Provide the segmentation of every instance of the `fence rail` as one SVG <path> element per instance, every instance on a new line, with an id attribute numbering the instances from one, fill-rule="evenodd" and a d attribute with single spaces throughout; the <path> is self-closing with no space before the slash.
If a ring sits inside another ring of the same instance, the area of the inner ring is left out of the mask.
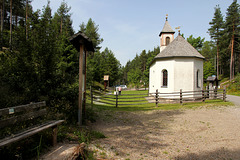
<path id="1" fill-rule="evenodd" d="M 182 91 L 182 89 L 181 88 L 179 92 L 165 93 L 161 93 L 156 90 L 156 92 L 147 94 L 125 94 L 121 95 L 117 94 L 108 94 L 102 95 L 102 93 L 98 91 L 94 91 L 90 90 L 91 102 L 93 105 L 93 101 L 98 103 L 100 104 L 104 104 L 111 105 L 117 107 L 120 105 L 142 105 L 151 103 L 155 103 L 158 108 L 158 104 L 163 102 L 167 100 L 173 103 L 179 103 L 181 104 L 194 101 L 198 101 L 205 102 L 206 99 L 221 99 L 226 102 L 226 90 L 224 89 L 205 90 L 193 91 Z"/>

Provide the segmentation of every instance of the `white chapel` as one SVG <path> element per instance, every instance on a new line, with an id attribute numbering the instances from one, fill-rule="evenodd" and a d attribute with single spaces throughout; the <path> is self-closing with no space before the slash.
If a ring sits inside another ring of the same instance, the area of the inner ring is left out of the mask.
<path id="1" fill-rule="evenodd" d="M 157 88 L 159 93 L 166 93 L 179 92 L 181 88 L 183 91 L 197 91 L 203 89 L 203 61 L 205 58 L 190 44 L 179 34 L 174 40 L 174 32 L 169 23 L 167 17 L 164 26 L 160 34 L 160 52 L 154 59 L 150 65 L 149 78 L 149 93 L 155 93 Z"/>

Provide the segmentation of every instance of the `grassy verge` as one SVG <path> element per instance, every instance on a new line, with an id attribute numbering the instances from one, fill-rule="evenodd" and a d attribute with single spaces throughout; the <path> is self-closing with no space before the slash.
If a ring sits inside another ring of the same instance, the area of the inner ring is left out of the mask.
<path id="1" fill-rule="evenodd" d="M 102 133 L 98 131 L 91 130 L 84 127 L 80 127 L 77 125 L 64 125 L 66 126 L 61 126 L 59 129 L 59 134 L 63 134 L 61 135 L 65 138 L 61 139 L 64 141 L 68 141 L 65 143 L 72 142 L 78 142 L 79 144 L 84 143 L 88 147 L 84 148 L 84 152 L 80 152 L 80 154 L 77 159 L 82 159 L 95 160 L 94 156 L 94 152 L 88 149 L 90 142 L 97 139 L 106 138 L 106 136 Z"/>
<path id="2" fill-rule="evenodd" d="M 109 105 L 98 105 L 94 104 L 93 107 L 98 110 L 102 110 L 121 111 L 141 111 L 160 110 L 170 110 L 187 109 L 191 109 L 199 107 L 210 107 L 225 106 L 229 106 L 234 105 L 230 102 L 225 102 L 221 100 L 206 100 L 205 103 L 199 102 L 193 102 L 183 103 L 183 105 L 177 104 L 179 103 L 171 104 L 158 104 L 158 107 L 156 107 L 154 103 L 152 103 L 141 105 L 133 105 L 119 106 L 116 108 L 115 106 Z"/>
<path id="3" fill-rule="evenodd" d="M 183 106 L 178 103 L 159 103 L 157 108 L 155 103 L 148 103 L 147 102 L 147 100 L 143 97 L 147 97 L 148 91 L 143 90 L 140 91 L 122 91 L 122 95 L 117 97 L 119 97 L 118 107 L 116 109 L 116 102 L 114 102 L 114 100 L 115 99 L 111 99 L 113 102 L 109 102 L 109 101 L 105 99 L 100 101 L 103 102 L 107 102 L 112 104 L 105 105 L 99 104 L 94 104 L 93 107 L 98 110 L 102 110 L 119 111 L 140 111 L 159 110 L 169 110 L 186 109 L 190 109 L 200 107 L 225 106 L 234 105 L 230 102 L 225 102 L 221 100 L 207 100 L 203 103 L 204 102 L 191 102 L 183 103 Z M 114 98 L 117 96 L 111 95 L 107 96 L 109 97 Z M 141 100 L 141 102 L 135 102 L 133 101 L 135 100 Z M 138 103 L 147 103 L 148 104 L 142 104 L 142 105 Z M 134 102 L 124 102 L 125 101 L 132 101 Z M 120 105 L 122 104 L 130 104 L 128 105 Z M 137 98 L 133 99 L 135 98 L 133 97 L 139 97 Z"/>
<path id="4" fill-rule="evenodd" d="M 232 79 L 232 81 L 225 84 L 223 84 L 228 86 L 227 89 L 227 94 L 233 95 L 240 96 L 240 74 L 238 73 L 235 77 L 233 81 Z M 223 81 L 222 79 L 221 83 Z"/>
<path id="5" fill-rule="evenodd" d="M 240 91 L 233 91 L 235 92 L 231 91 L 228 91 L 227 94 L 231 95 L 240 96 Z"/>

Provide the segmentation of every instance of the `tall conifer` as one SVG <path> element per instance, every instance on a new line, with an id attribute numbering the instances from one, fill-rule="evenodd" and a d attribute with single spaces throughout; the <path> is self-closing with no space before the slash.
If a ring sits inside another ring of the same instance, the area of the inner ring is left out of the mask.
<path id="1" fill-rule="evenodd" d="M 222 13 L 221 15 L 221 11 L 219 6 L 218 4 L 215 8 L 215 11 L 214 16 L 212 20 L 209 24 L 211 25 L 211 28 L 208 29 L 209 33 L 211 37 L 215 42 L 217 47 L 217 53 L 216 68 L 217 78 L 219 78 L 219 42 L 222 35 L 223 34 L 222 31 L 223 27 L 222 29 L 224 23 Z"/>
<path id="2" fill-rule="evenodd" d="M 230 65 L 230 80 L 233 80 L 234 78 L 235 68 L 234 61 L 235 63 L 234 57 L 236 56 L 235 53 L 235 52 L 237 48 L 237 38 L 239 35 L 240 16 L 239 9 L 239 5 L 237 2 L 237 0 L 233 0 L 233 3 L 228 7 L 226 15 L 226 26 L 225 30 L 226 36 L 227 36 L 230 43 L 231 52 Z"/>
<path id="3" fill-rule="evenodd" d="M 1 32 L 3 32 L 4 23 L 4 19 L 5 5 L 5 0 L 2 0 L 1 3 Z"/>
<path id="4" fill-rule="evenodd" d="M 12 0 L 10 0 L 10 38 L 9 43 L 11 50 L 12 48 Z"/>
<path id="5" fill-rule="evenodd" d="M 100 26 L 96 25 L 94 21 L 91 18 L 87 21 L 89 22 L 85 25 L 83 22 L 80 26 L 80 31 L 81 31 L 88 37 L 92 40 L 93 44 L 93 47 L 96 49 L 94 50 L 99 49 L 102 47 L 99 46 L 103 41 L 102 37 L 101 39 L 99 32 L 98 34 L 99 27 Z"/>

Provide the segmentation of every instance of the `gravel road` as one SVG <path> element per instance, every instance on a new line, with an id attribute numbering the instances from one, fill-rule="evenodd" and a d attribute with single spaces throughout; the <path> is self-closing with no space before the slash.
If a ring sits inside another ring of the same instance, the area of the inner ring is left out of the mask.
<path id="1" fill-rule="evenodd" d="M 240 106 L 240 96 L 228 95 L 227 96 L 227 100 L 235 104 L 236 105 Z"/>
<path id="2" fill-rule="evenodd" d="M 240 107 L 234 106 L 227 107 L 205 107 L 194 109 L 167 111 L 162 111 L 158 110 L 152 111 L 124 112 L 113 112 L 109 111 L 99 112 L 99 120 L 90 127 L 103 133 L 108 137 L 107 138 L 94 141 L 90 146 L 99 158 L 112 159 L 150 160 L 175 159 L 196 159 L 200 160 L 225 159 L 240 159 Z"/>

